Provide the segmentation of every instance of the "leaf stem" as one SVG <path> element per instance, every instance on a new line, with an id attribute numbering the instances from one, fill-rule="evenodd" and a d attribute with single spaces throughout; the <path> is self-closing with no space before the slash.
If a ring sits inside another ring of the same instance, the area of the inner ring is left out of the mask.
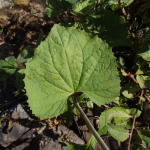
<path id="1" fill-rule="evenodd" d="M 78 109 L 82 117 L 85 122 L 85 124 L 86 124 L 88 128 L 94 136 L 96 139 L 98 143 L 99 143 L 103 150 L 109 150 L 109 149 L 105 143 L 97 132 L 94 128 L 90 121 L 87 117 L 84 112 L 81 108 L 79 104 L 76 99 L 75 94 L 75 93 L 72 95 L 75 107 Z"/>

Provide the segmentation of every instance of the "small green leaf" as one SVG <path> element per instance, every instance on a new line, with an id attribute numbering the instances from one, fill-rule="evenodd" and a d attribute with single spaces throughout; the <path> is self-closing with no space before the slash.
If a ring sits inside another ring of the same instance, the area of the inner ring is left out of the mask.
<path id="1" fill-rule="evenodd" d="M 132 98 L 136 97 L 136 91 L 137 93 L 140 89 L 139 86 L 135 83 L 127 83 L 126 85 L 122 86 L 122 87 L 121 91 L 124 96 L 128 98 Z"/>
<path id="2" fill-rule="evenodd" d="M 72 28 L 65 28 L 55 24 L 45 41 L 41 43 L 35 51 L 33 59 L 30 62 L 26 63 L 25 75 L 25 88 L 27 92 L 28 98 L 28 102 L 32 110 L 35 115 L 41 118 L 50 118 L 58 115 L 64 113 L 67 109 L 67 100 L 69 96 L 75 93 L 83 93 L 98 105 L 101 105 L 112 102 L 119 94 L 120 88 L 120 82 L 117 70 L 116 62 L 112 52 L 108 45 L 96 36 L 96 37 L 83 31 Z"/>
<path id="3" fill-rule="evenodd" d="M 105 110 L 105 111 L 101 113 L 100 120 L 100 130 L 99 128 L 98 132 L 100 135 L 105 134 L 106 134 L 107 131 L 116 139 L 120 141 L 123 141 L 127 139 L 129 135 L 129 133 L 125 128 L 127 124 L 126 124 L 129 120 L 131 117 L 126 110 L 120 107 L 113 107 L 113 108 Z"/>
<path id="4" fill-rule="evenodd" d="M 106 125 L 108 126 L 108 131 L 111 135 L 112 136 L 117 140 L 120 141 L 125 141 L 129 136 L 129 131 L 127 130 L 123 127 L 111 124 Z"/>
<path id="5" fill-rule="evenodd" d="M 150 130 L 137 130 L 139 137 L 143 140 L 147 142 L 149 146 L 148 147 L 150 146 Z"/>
<path id="6" fill-rule="evenodd" d="M 108 7 L 115 11 L 119 9 L 120 9 L 120 7 L 117 0 L 105 0 L 103 5 L 106 7 Z M 124 7 L 126 7 L 130 5 L 134 0 L 121 0 L 121 2 L 122 2 Z"/>
<path id="7" fill-rule="evenodd" d="M 72 6 L 72 4 L 65 0 L 48 0 L 46 1 L 47 13 L 50 18 L 52 18 L 56 16 L 65 11 Z"/>
<path id="8" fill-rule="evenodd" d="M 150 46 L 146 46 L 144 47 L 140 50 L 136 53 L 141 56 L 144 60 L 149 61 L 150 61 Z"/>
<path id="9" fill-rule="evenodd" d="M 93 108 L 93 102 L 92 101 L 88 99 L 87 102 L 87 107 L 89 108 Z"/>
<path id="10" fill-rule="evenodd" d="M 33 56 L 33 52 L 34 52 L 30 45 L 29 45 L 25 47 L 20 53 L 17 58 L 17 59 L 20 63 L 24 65 L 26 62 L 30 61 Z"/>
<path id="11" fill-rule="evenodd" d="M 87 99 L 87 97 L 83 92 L 81 95 L 77 95 L 76 97 L 78 102 L 81 103 L 79 102 L 83 102 L 83 99 Z"/>
<path id="12" fill-rule="evenodd" d="M 124 71 L 126 70 L 121 69 L 121 72 L 123 76 L 127 76 L 128 74 Z"/>
<path id="13" fill-rule="evenodd" d="M 87 18 L 89 21 L 89 27 L 91 24 L 93 28 L 92 28 L 91 32 L 93 33 L 94 30 L 98 31 L 98 36 L 107 42 L 109 46 L 114 47 L 120 46 L 131 45 L 132 43 L 130 38 L 129 37 L 129 32 L 124 18 L 107 10 L 101 10 L 97 12 L 96 13 L 89 16 Z"/>
<path id="14" fill-rule="evenodd" d="M 136 78 L 137 82 L 138 82 L 141 89 L 144 87 L 145 81 L 142 75 L 137 75 Z"/>
<path id="15" fill-rule="evenodd" d="M 135 61 L 138 68 L 137 69 L 136 73 L 134 74 L 139 75 L 144 74 L 149 72 L 150 70 L 149 69 L 149 65 L 148 61 L 147 61 L 143 59 L 141 58 L 143 57 L 137 56 L 137 59 Z"/>
<path id="16" fill-rule="evenodd" d="M 10 133 L 13 127 L 13 121 L 9 121 L 8 128 L 8 130 Z"/>
<path id="17" fill-rule="evenodd" d="M 4 60 L 0 60 L 0 81 L 6 82 L 7 78 L 14 74 L 16 71 L 18 66 L 15 61 L 15 57 L 14 56 L 10 56 L 6 58 L 4 62 Z"/>
<path id="18" fill-rule="evenodd" d="M 5 57 L 5 61 L 14 68 L 19 66 L 17 64 L 15 61 L 16 58 L 14 56 L 10 56 L 6 58 Z"/>
<path id="19" fill-rule="evenodd" d="M 92 136 L 87 144 L 83 145 L 79 145 L 72 143 L 68 143 L 67 148 L 67 150 L 93 150 L 94 149 L 97 142 L 97 141 L 93 135 Z"/>
<path id="20" fill-rule="evenodd" d="M 130 109 L 125 109 L 127 113 L 131 116 L 134 116 L 136 111 L 136 108 L 132 108 Z M 141 111 L 139 110 L 138 109 L 136 116 L 137 119 L 141 114 Z"/>
<path id="21" fill-rule="evenodd" d="M 129 136 L 129 131 L 125 129 L 124 125 L 122 126 L 115 125 L 111 124 L 107 124 L 106 126 L 101 129 L 98 130 L 98 132 L 100 135 L 105 134 L 106 134 L 107 130 L 111 135 L 111 136 L 115 138 L 116 140 L 121 141 L 125 141 Z"/>
<path id="22" fill-rule="evenodd" d="M 83 15 L 86 15 L 90 13 L 92 8 L 95 6 L 95 0 L 84 0 L 86 1 L 81 1 L 74 5 L 73 9 L 72 9 L 71 13 L 75 15 L 75 14 L 79 14 L 79 13 Z"/>
<path id="23" fill-rule="evenodd" d="M 121 68 L 125 65 L 124 59 L 121 57 L 120 56 L 117 60 L 117 62 Z"/>
<path id="24" fill-rule="evenodd" d="M 142 143 L 137 143 L 137 142 L 131 145 L 131 150 L 147 150 L 147 146 L 146 148 Z"/>
<path id="25" fill-rule="evenodd" d="M 104 127 L 106 125 L 111 122 L 114 123 L 118 123 L 127 122 L 131 117 L 126 111 L 126 110 L 120 107 L 113 107 L 113 108 L 105 110 L 105 111 L 101 113 L 100 120 L 101 126 L 100 124 L 100 129 Z"/>
<path id="26" fill-rule="evenodd" d="M 65 0 L 68 2 L 72 4 L 73 5 L 80 1 L 85 1 L 83 0 Z"/>

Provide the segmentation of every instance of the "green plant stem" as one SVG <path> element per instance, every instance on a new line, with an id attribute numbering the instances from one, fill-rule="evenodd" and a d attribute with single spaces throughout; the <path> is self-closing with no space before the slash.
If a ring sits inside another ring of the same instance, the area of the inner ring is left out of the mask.
<path id="1" fill-rule="evenodd" d="M 88 128 L 94 136 L 96 139 L 98 143 L 99 143 L 103 150 L 109 150 L 109 149 L 105 143 L 97 132 L 94 128 L 90 121 L 87 117 L 84 112 L 81 108 L 78 102 L 76 101 L 75 94 L 73 94 L 73 99 L 75 107 L 78 109 L 82 117 L 85 122 L 85 124 L 86 124 Z"/>

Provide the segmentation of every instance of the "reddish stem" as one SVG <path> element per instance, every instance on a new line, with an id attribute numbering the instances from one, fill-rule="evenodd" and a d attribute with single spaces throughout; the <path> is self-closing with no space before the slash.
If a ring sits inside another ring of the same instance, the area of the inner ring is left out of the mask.
<path id="1" fill-rule="evenodd" d="M 12 49 L 4 40 L 0 34 L 0 38 L 4 43 L 5 44 L 12 50 Z"/>
<path id="2" fill-rule="evenodd" d="M 4 117 L 1 116 L 0 118 L 1 118 L 14 122 L 21 124 L 23 122 L 20 122 L 16 120 L 12 120 L 8 118 Z"/>
<path id="3" fill-rule="evenodd" d="M 135 79 L 134 75 L 129 72 L 127 75 L 127 76 L 131 77 L 136 84 L 139 84 L 137 80 Z"/>
<path id="4" fill-rule="evenodd" d="M 129 135 L 130 136 L 129 139 L 128 150 L 130 150 L 131 141 L 132 137 L 133 131 L 135 128 L 135 123 L 137 111 L 138 111 L 141 103 L 141 97 L 143 96 L 144 92 L 144 90 L 142 90 L 138 104 L 135 114 L 133 118 L 133 122 L 131 131 Z"/>
<path id="5" fill-rule="evenodd" d="M 118 0 L 118 2 L 122 11 L 123 14 L 126 22 L 129 29 L 130 34 L 132 35 L 133 39 L 135 39 L 135 34 L 133 33 L 131 24 L 129 23 L 127 14 L 124 8 L 121 0 Z"/>

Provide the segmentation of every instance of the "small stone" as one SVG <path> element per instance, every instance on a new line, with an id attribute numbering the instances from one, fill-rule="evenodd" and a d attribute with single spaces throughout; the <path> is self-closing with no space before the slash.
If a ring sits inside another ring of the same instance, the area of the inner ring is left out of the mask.
<path id="1" fill-rule="evenodd" d="M 14 0 L 14 3 L 21 6 L 28 6 L 30 2 L 30 0 Z"/>

